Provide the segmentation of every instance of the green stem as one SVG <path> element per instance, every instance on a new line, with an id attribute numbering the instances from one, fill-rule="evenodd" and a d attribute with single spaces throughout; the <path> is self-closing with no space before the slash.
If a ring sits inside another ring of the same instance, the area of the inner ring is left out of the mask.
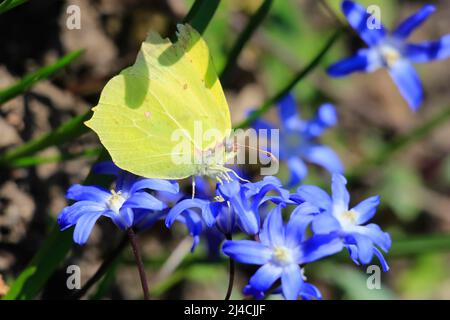
<path id="1" fill-rule="evenodd" d="M 310 74 L 320 63 L 324 57 L 332 47 L 342 33 L 342 29 L 338 29 L 327 41 L 324 46 L 308 65 L 298 72 L 288 84 L 275 95 L 267 100 L 260 108 L 256 110 L 248 116 L 245 120 L 238 124 L 235 128 L 244 128 L 249 126 L 257 119 L 266 113 L 273 105 L 294 88 L 296 84 Z"/>
<path id="2" fill-rule="evenodd" d="M 268 14 L 274 0 L 265 0 L 258 9 L 254 15 L 250 19 L 244 30 L 240 34 L 233 47 L 228 55 L 227 61 L 225 67 L 221 73 L 220 78 L 222 85 L 227 81 L 229 76 L 232 69 L 235 65 L 242 50 L 258 27 L 262 22 Z"/>

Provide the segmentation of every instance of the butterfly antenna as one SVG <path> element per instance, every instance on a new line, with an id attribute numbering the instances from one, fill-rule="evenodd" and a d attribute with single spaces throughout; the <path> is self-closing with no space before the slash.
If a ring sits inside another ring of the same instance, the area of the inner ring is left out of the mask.
<path id="1" fill-rule="evenodd" d="M 272 153 L 270 151 L 264 150 L 260 148 L 257 148 L 246 145 L 242 145 L 238 143 L 236 143 L 237 146 L 249 149 L 250 150 L 255 150 L 259 152 L 265 153 L 268 156 L 274 161 L 277 163 L 279 162 L 278 158 Z"/>

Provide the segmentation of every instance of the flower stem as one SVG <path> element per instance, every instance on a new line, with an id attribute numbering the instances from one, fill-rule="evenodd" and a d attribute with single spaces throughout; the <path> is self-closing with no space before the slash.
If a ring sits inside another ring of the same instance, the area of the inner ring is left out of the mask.
<path id="1" fill-rule="evenodd" d="M 144 296 L 145 301 L 150 299 L 148 284 L 144 266 L 140 252 L 135 232 L 131 227 L 127 231 L 129 241 L 131 245 L 133 253 L 134 254 L 139 273 L 140 278 Z"/>
<path id="2" fill-rule="evenodd" d="M 225 297 L 224 300 L 230 300 L 231 295 L 232 293 L 235 275 L 235 264 L 234 260 L 230 257 L 229 258 L 229 280 L 227 292 Z M 227 240 L 232 240 L 232 235 L 230 234 L 226 234 L 228 235 L 225 235 Z"/>

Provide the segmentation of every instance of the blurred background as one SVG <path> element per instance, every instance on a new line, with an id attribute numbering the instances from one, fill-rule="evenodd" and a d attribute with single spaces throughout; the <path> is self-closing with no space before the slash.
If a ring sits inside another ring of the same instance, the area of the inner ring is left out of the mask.
<path id="1" fill-rule="evenodd" d="M 332 79 L 324 73 L 327 65 L 352 53 L 364 45 L 354 33 L 346 32 L 336 43 L 315 71 L 297 85 L 294 91 L 301 115 L 308 119 L 322 102 L 335 103 L 340 122 L 321 139 L 336 150 L 345 164 L 347 174 L 351 179 L 351 193 L 354 204 L 368 195 L 380 194 L 383 202 L 374 220 L 395 239 L 393 249 L 387 257 L 392 270 L 382 276 L 382 290 L 368 290 L 366 268 L 353 265 L 346 256 L 316 262 L 306 268 L 308 280 L 319 287 L 326 299 L 450 299 L 450 276 L 447 272 L 450 258 L 450 122 L 441 122 L 397 152 L 383 156 L 385 150 L 427 123 L 434 123 L 450 106 L 450 60 L 418 66 L 427 98 L 418 113 L 412 113 L 385 71 L 368 74 L 357 74 L 341 79 Z M 95 105 L 106 82 L 123 68 L 133 63 L 140 45 L 150 29 L 169 37 L 188 11 L 193 1 L 126 0 L 66 1 L 39 0 L 26 3 L 0 16 L 0 89 L 13 84 L 22 76 L 74 50 L 85 49 L 84 54 L 48 79 L 40 81 L 26 93 L 3 104 L 0 109 L 0 152 L 4 153 L 59 126 L 76 115 L 81 115 Z M 98 155 L 99 143 L 96 136 L 86 130 L 86 134 L 59 145 L 46 148 L 35 157 L 23 157 L 8 166 L 0 168 L 0 276 L 0 295 L 4 294 L 17 275 L 24 269 L 42 245 L 62 208 L 67 204 L 63 194 L 70 185 L 84 180 Z M 315 0 L 275 0 L 267 17 L 246 46 L 224 85 L 234 124 L 244 119 L 246 110 L 260 105 L 286 84 L 294 74 L 312 60 L 339 25 L 335 17 Z M 153 297 L 164 299 L 222 299 L 227 287 L 227 262 L 224 258 L 212 263 L 205 258 L 204 240 L 193 255 L 188 252 L 192 241 L 181 224 L 170 233 L 162 223 L 143 234 L 140 238 Z M 97 225 L 86 246 L 75 246 L 57 272 L 51 276 L 41 294 L 42 298 L 60 298 L 65 296 L 65 265 L 76 264 L 81 267 L 83 284 L 95 272 L 103 260 L 119 244 L 122 234 L 106 219 Z M 216 70 L 222 70 L 231 47 L 251 16 L 261 6 L 262 0 L 223 0 L 204 35 L 210 47 Z M 377 4 L 382 8 L 382 22 L 390 28 L 426 3 L 437 4 L 438 10 L 411 38 L 416 41 L 436 39 L 450 32 L 450 1 L 360 0 L 364 5 Z M 141 299 L 139 280 L 131 253 L 127 248 L 102 281 L 87 296 L 96 299 Z M 67 5 L 79 5 L 81 12 L 81 30 L 70 30 L 66 27 Z M 239 265 L 233 298 L 241 298 L 240 290 L 246 283 L 254 268 Z M 320 169 L 312 167 L 306 182 L 328 187 L 329 175 Z M 344 22 L 337 0 L 325 0 L 338 18 Z M 271 110 L 264 118 L 276 118 L 276 110 Z M 285 168 L 281 169 L 280 177 L 285 176 Z"/>

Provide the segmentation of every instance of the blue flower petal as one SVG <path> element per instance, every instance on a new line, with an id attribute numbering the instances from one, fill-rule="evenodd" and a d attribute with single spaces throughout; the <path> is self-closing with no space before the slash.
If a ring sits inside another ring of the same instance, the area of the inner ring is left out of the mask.
<path id="1" fill-rule="evenodd" d="M 316 116 L 311 120 L 307 122 L 307 126 L 306 131 L 310 137 L 317 137 L 321 135 L 324 131 L 337 123 L 337 114 L 334 105 L 327 103 L 321 105 L 318 110 Z"/>
<path id="2" fill-rule="evenodd" d="M 120 208 L 119 215 L 115 215 L 115 219 L 114 217 L 113 220 L 119 228 L 125 230 L 133 226 L 134 224 L 134 213 L 132 209 L 127 207 L 122 206 L 122 208 Z M 117 216 L 121 216 L 118 219 Z"/>
<path id="3" fill-rule="evenodd" d="M 216 225 L 217 229 L 221 231 L 224 234 L 230 234 L 234 231 L 236 224 L 236 215 L 231 207 L 228 202 L 218 202 L 212 204 L 211 207 L 212 211 L 217 212 L 217 214 L 213 214 L 216 216 Z"/>
<path id="4" fill-rule="evenodd" d="M 297 193 L 303 201 L 307 202 L 321 209 L 328 211 L 331 207 L 332 202 L 330 196 L 322 189 L 316 186 L 310 185 L 302 185 L 297 189 Z"/>
<path id="5" fill-rule="evenodd" d="M 93 166 L 92 170 L 95 174 L 99 174 L 112 175 L 118 176 L 121 171 L 119 167 L 118 167 L 111 161 L 104 161 L 97 163 Z"/>
<path id="6" fill-rule="evenodd" d="M 243 295 L 247 296 L 251 296 L 256 300 L 261 300 L 263 299 L 265 295 L 263 291 L 255 289 L 255 288 L 250 285 L 246 285 L 243 289 L 242 291 Z"/>
<path id="7" fill-rule="evenodd" d="M 329 147 L 323 145 L 315 144 L 309 146 L 303 150 L 303 157 L 308 161 L 312 163 L 320 166 L 324 168 L 331 173 L 343 173 L 344 169 L 343 165 L 338 155 Z"/>
<path id="8" fill-rule="evenodd" d="M 426 5 L 417 12 L 406 19 L 394 30 L 393 35 L 400 38 L 405 39 L 418 27 L 433 13 L 435 12 L 436 8 L 434 5 Z"/>
<path id="9" fill-rule="evenodd" d="M 408 60 L 414 63 L 424 63 L 436 60 L 442 60 L 450 58 L 450 34 L 449 34 L 436 41 L 430 41 L 414 44 L 406 44 L 405 55 Z"/>
<path id="10" fill-rule="evenodd" d="M 380 196 L 374 196 L 364 200 L 357 205 L 352 210 L 356 211 L 358 214 L 356 218 L 356 223 L 359 224 L 363 224 L 370 220 L 373 217 L 380 202 Z"/>
<path id="11" fill-rule="evenodd" d="M 141 179 L 137 181 L 131 186 L 130 193 L 131 194 L 144 189 L 149 189 L 157 191 L 169 192 L 170 193 L 175 194 L 179 192 L 179 188 L 178 183 L 169 181 L 168 180 L 154 179 Z"/>
<path id="12" fill-rule="evenodd" d="M 96 212 L 85 212 L 78 220 L 75 227 L 73 235 L 73 238 L 74 242 L 81 245 L 85 243 L 89 237 L 94 226 L 99 217 L 103 214 L 102 213 Z"/>
<path id="13" fill-rule="evenodd" d="M 376 21 L 381 25 L 379 29 L 377 28 L 369 29 L 368 22 L 372 19 L 376 18 L 371 16 L 364 7 L 352 1 L 346 1 L 348 0 L 342 2 L 342 10 L 346 17 L 349 23 L 366 43 L 370 46 L 376 45 L 380 43 L 380 41 L 384 39 L 386 32 L 380 21 Z"/>
<path id="14" fill-rule="evenodd" d="M 413 111 L 417 111 L 421 104 L 423 100 L 423 91 L 420 79 L 416 71 L 410 63 L 402 60 L 394 64 L 389 70 L 391 76 L 398 87 L 402 95 L 408 103 Z"/>
<path id="15" fill-rule="evenodd" d="M 333 234 L 321 235 L 316 235 L 301 244 L 301 252 L 302 254 L 299 258 L 298 264 L 309 263 L 320 259 L 327 256 L 332 255 L 339 252 L 344 248 L 344 244 L 342 238 L 338 234 L 334 233 Z"/>
<path id="16" fill-rule="evenodd" d="M 292 248 L 299 246 L 303 240 L 306 230 L 308 226 L 311 222 L 313 218 L 313 214 L 299 214 L 299 210 L 296 213 L 292 212 L 291 216 L 286 226 L 285 236 L 286 238 L 286 246 Z M 311 206 L 305 203 L 298 206 L 313 208 Z"/>
<path id="17" fill-rule="evenodd" d="M 288 182 L 287 183 L 287 187 L 291 187 L 296 185 L 300 183 L 304 178 L 307 174 L 308 170 L 306 164 L 298 157 L 291 157 L 287 159 L 287 164 L 290 174 L 290 178 Z"/>
<path id="18" fill-rule="evenodd" d="M 140 191 L 142 192 L 136 192 L 129 198 L 123 203 L 122 207 L 125 208 L 134 208 L 154 210 L 161 210 L 166 209 L 167 205 L 158 199 L 148 193 L 144 191 Z"/>
<path id="19" fill-rule="evenodd" d="M 374 253 L 373 248 L 374 248 L 372 240 L 368 237 L 360 234 L 354 233 L 350 235 L 354 240 L 357 247 L 358 256 L 359 260 L 362 264 L 369 264 L 371 261 Z"/>
<path id="20" fill-rule="evenodd" d="M 377 257 L 380 262 L 381 265 L 384 272 L 390 271 L 389 270 L 389 266 L 382 253 L 376 248 L 374 248 L 374 253 Z"/>
<path id="21" fill-rule="evenodd" d="M 333 205 L 339 208 L 339 210 L 343 211 L 347 211 L 349 207 L 350 196 L 348 192 L 346 187 L 347 181 L 343 175 L 336 173 L 335 172 L 332 176 L 332 187 L 331 185 L 332 193 L 332 197 Z"/>
<path id="22" fill-rule="evenodd" d="M 274 284 L 276 280 L 280 278 L 282 272 L 282 268 L 269 263 L 259 268 L 254 275 L 250 278 L 249 282 L 250 286 L 251 286 L 257 290 L 265 292 Z"/>
<path id="23" fill-rule="evenodd" d="M 152 211 L 139 209 L 135 209 L 133 210 L 134 214 L 134 225 L 140 230 L 145 230 L 149 228 L 154 225 L 157 221 L 162 220 L 166 215 L 166 213 L 162 211 Z"/>
<path id="24" fill-rule="evenodd" d="M 303 283 L 303 284 L 300 290 L 300 296 L 305 300 L 310 300 L 314 299 L 321 300 L 322 298 L 322 296 L 318 288 L 311 284 L 307 283 Z"/>
<path id="25" fill-rule="evenodd" d="M 95 186 L 87 186 L 76 184 L 69 188 L 66 194 L 66 198 L 71 200 L 80 201 L 86 200 L 91 201 L 97 202 L 99 204 L 106 203 L 107 199 L 111 196 L 110 192 L 103 188 Z"/>
<path id="26" fill-rule="evenodd" d="M 370 225 L 356 227 L 355 230 L 359 233 L 370 238 L 375 244 L 376 245 L 380 247 L 383 251 L 387 252 L 391 246 L 392 242 L 389 234 L 383 231 L 382 230 L 378 225 L 374 224 L 368 224 Z"/>
<path id="27" fill-rule="evenodd" d="M 282 124 L 285 129 L 295 130 L 301 128 L 303 123 L 299 117 L 295 100 L 295 98 L 292 93 L 291 92 L 278 101 L 278 107 L 280 119 Z"/>
<path id="28" fill-rule="evenodd" d="M 215 223 L 215 218 L 210 208 L 210 202 L 205 200 L 197 199 L 185 199 L 176 204 L 169 212 L 166 218 L 166 226 L 170 228 L 173 223 L 178 216 L 184 211 L 190 209 L 197 208 L 201 210 L 202 217 L 207 225 L 211 228 Z"/>
<path id="29" fill-rule="evenodd" d="M 368 72 L 371 68 L 370 61 L 368 55 L 368 50 L 360 50 L 356 55 L 346 58 L 335 63 L 327 68 L 327 72 L 329 76 L 336 77 L 341 77 L 346 76 L 354 72 Z"/>
<path id="30" fill-rule="evenodd" d="M 291 264 L 283 269 L 282 276 L 281 274 L 281 279 L 283 295 L 287 300 L 297 300 L 298 296 L 299 296 L 300 290 L 303 284 L 303 277 L 302 272 L 299 266 L 295 264 Z"/>
<path id="31" fill-rule="evenodd" d="M 233 259 L 240 263 L 262 265 L 268 263 L 272 257 L 272 251 L 267 247 L 260 243 L 255 241 L 245 240 L 240 240 L 238 241 L 225 241 L 222 247 L 224 254 L 229 256 Z"/>
<path id="32" fill-rule="evenodd" d="M 281 207 L 282 206 L 278 205 L 271 210 L 268 214 L 264 222 L 263 227 L 260 233 L 260 239 L 262 243 L 268 246 L 279 246 L 284 244 L 285 236 L 285 232 L 283 224 L 283 221 L 281 213 Z"/>
<path id="33" fill-rule="evenodd" d="M 339 222 L 335 217 L 330 214 L 326 212 L 325 212 L 315 216 L 313 221 L 312 224 L 312 230 L 317 234 L 327 234 L 341 229 L 341 226 Z"/>
<path id="34" fill-rule="evenodd" d="M 195 211 L 191 210 L 185 210 L 182 214 L 177 217 L 177 220 L 186 225 L 190 234 L 193 238 L 193 243 L 191 247 L 191 252 L 193 252 L 200 240 L 200 234 L 202 233 L 203 227 L 202 221 L 200 217 Z"/>
<path id="35" fill-rule="evenodd" d="M 229 201 L 234 211 L 239 218 L 239 225 L 244 232 L 250 235 L 258 234 L 260 227 L 260 220 L 258 212 L 253 211 L 250 203 L 246 196 L 245 191 L 240 183 L 236 181 L 231 181 L 219 185 L 219 193 L 224 197 L 226 201 Z"/>
<path id="36" fill-rule="evenodd" d="M 93 212 L 101 214 L 106 210 L 106 207 L 102 205 L 92 201 L 80 201 L 75 203 L 70 206 L 64 208 L 58 216 L 57 221 L 60 227 L 61 231 L 62 231 L 77 223 L 80 218 L 84 215 L 93 213 Z"/>
<path id="37" fill-rule="evenodd" d="M 239 182 L 235 180 L 231 181 L 222 183 L 218 185 L 218 187 L 219 191 L 222 196 L 227 199 L 232 198 L 238 195 L 241 189 L 241 186 Z"/>

